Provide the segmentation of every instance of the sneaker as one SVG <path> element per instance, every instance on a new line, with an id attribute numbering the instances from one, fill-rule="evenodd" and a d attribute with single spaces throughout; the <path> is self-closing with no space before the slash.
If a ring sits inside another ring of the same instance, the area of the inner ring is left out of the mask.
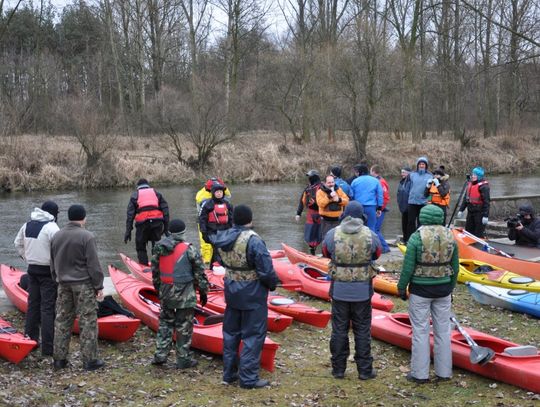
<path id="1" fill-rule="evenodd" d="M 429 383 L 429 378 L 425 379 L 420 379 L 416 378 L 410 373 L 408 373 L 406 377 L 406 380 L 417 384 L 422 384 Z"/>
<path id="2" fill-rule="evenodd" d="M 375 379 L 373 378 L 377 377 L 377 373 L 375 369 L 372 369 L 371 372 L 367 373 L 359 373 L 358 377 L 359 377 L 360 380 L 366 380 Z"/>
<path id="3" fill-rule="evenodd" d="M 83 364 L 83 366 L 84 370 L 89 371 L 91 371 L 99 369 L 103 367 L 104 367 L 105 364 L 103 360 L 99 359 L 95 359 L 93 360 L 92 360 Z"/>
<path id="4" fill-rule="evenodd" d="M 67 368 L 68 364 L 68 361 L 64 359 L 62 360 L 53 360 L 53 366 L 54 370 L 59 370 Z"/>
<path id="5" fill-rule="evenodd" d="M 451 377 L 445 377 L 437 376 L 437 374 L 434 380 L 435 383 L 440 382 L 444 382 L 449 381 L 453 378 Z"/>
<path id="6" fill-rule="evenodd" d="M 270 386 L 269 380 L 259 379 L 256 383 L 248 385 L 240 383 L 240 387 L 246 389 L 258 389 Z"/>
<path id="7" fill-rule="evenodd" d="M 188 361 L 184 361 L 178 362 L 176 364 L 176 368 L 179 369 L 185 369 L 192 368 L 198 365 L 198 361 L 194 359 L 192 359 Z"/>

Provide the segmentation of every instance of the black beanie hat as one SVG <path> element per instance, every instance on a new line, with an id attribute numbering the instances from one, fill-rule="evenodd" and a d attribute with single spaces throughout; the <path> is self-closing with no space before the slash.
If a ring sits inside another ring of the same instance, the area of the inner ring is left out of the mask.
<path id="1" fill-rule="evenodd" d="M 338 165 L 333 165 L 330 170 L 331 174 L 335 176 L 336 177 L 341 177 L 342 171 L 342 167 Z"/>
<path id="2" fill-rule="evenodd" d="M 252 210 L 246 205 L 239 205 L 235 207 L 234 206 L 233 215 L 233 222 L 235 225 L 242 226 L 248 224 L 253 221 L 252 220 Z"/>
<path id="3" fill-rule="evenodd" d="M 71 221 L 81 221 L 85 219 L 86 217 L 86 211 L 83 205 L 76 204 L 75 205 L 71 205 L 68 210 L 68 220 Z"/>
<path id="4" fill-rule="evenodd" d="M 47 201 L 46 201 L 42 204 L 41 209 L 47 212 L 52 215 L 56 218 L 58 214 L 59 210 L 58 205 L 54 202 L 49 200 Z"/>
<path id="5" fill-rule="evenodd" d="M 149 183 L 147 179 L 142 178 L 137 181 L 137 186 L 144 185 L 148 185 Z"/>
<path id="6" fill-rule="evenodd" d="M 177 233 L 184 232 L 186 228 L 185 222 L 180 219 L 173 219 L 169 224 L 169 232 L 172 233 Z"/>
<path id="7" fill-rule="evenodd" d="M 346 217 L 350 216 L 354 218 L 364 219 L 364 212 L 363 205 L 360 203 L 356 201 L 351 201 L 345 208 L 343 213 L 341 214 L 340 219 L 341 220 L 345 219 Z"/>
<path id="8" fill-rule="evenodd" d="M 369 172 L 368 166 L 365 164 L 360 164 L 356 166 L 355 167 L 355 168 L 360 176 L 365 175 L 367 175 Z"/>

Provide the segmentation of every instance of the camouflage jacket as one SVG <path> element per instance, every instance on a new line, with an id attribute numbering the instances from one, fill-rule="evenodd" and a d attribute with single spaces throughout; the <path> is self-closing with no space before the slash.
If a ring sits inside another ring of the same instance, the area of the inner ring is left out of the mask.
<path id="1" fill-rule="evenodd" d="M 184 241 L 184 233 L 174 233 L 162 239 L 154 246 L 153 255 L 151 260 L 153 285 L 158 292 L 161 303 L 169 308 L 192 308 L 196 306 L 196 296 L 195 289 L 204 292 L 208 292 L 208 281 L 204 271 L 204 265 L 197 250 L 191 244 L 186 252 L 188 259 L 191 263 L 194 276 L 194 281 L 186 284 L 162 284 L 160 279 L 159 260 L 161 256 L 166 256 L 173 252 L 177 244 Z"/>

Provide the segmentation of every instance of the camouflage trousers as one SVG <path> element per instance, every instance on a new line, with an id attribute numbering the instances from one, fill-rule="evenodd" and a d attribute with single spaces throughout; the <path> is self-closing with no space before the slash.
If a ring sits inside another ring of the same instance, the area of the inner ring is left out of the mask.
<path id="1" fill-rule="evenodd" d="M 81 351 L 84 364 L 85 363 L 98 358 L 98 346 L 97 309 L 96 294 L 94 289 L 90 283 L 83 284 L 59 284 L 56 308 L 54 347 L 54 352 L 53 356 L 55 360 L 63 360 L 67 359 L 72 330 L 76 316 L 79 316 L 80 340 Z"/>
<path id="2" fill-rule="evenodd" d="M 188 366 L 192 358 L 192 353 L 190 349 L 192 339 L 194 310 L 193 308 L 177 309 L 162 307 L 159 319 L 159 327 L 156 342 L 156 351 L 154 356 L 156 360 L 166 360 L 172 345 L 173 337 L 174 332 L 176 335 L 176 363 L 181 366 L 183 365 Z"/>

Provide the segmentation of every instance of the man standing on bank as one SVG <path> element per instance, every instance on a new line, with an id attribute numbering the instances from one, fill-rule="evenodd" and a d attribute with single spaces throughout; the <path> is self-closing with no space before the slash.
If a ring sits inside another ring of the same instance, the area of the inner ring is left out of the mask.
<path id="1" fill-rule="evenodd" d="M 104 361 L 98 358 L 97 300 L 101 301 L 103 297 L 103 285 L 104 275 L 99 263 L 97 246 L 95 236 L 84 228 L 86 221 L 86 209 L 81 205 L 71 205 L 68 210 L 69 223 L 56 233 L 51 243 L 51 274 L 58 284 L 58 295 L 56 310 L 53 366 L 56 370 L 66 368 L 68 364 L 67 359 L 71 334 L 75 318 L 79 316 L 80 342 L 84 370 L 95 370 L 104 366 Z"/>
<path id="2" fill-rule="evenodd" d="M 135 242 L 138 259 L 139 264 L 148 265 L 147 245 L 150 240 L 153 249 L 155 244 L 168 229 L 169 215 L 168 203 L 159 192 L 150 187 L 146 179 L 142 178 L 137 181 L 137 190 L 131 195 L 127 210 L 127 214 L 126 229 L 124 239 L 124 244 L 131 240 L 131 233 L 133 226 L 133 222 L 135 222 L 136 231 Z"/>
<path id="3" fill-rule="evenodd" d="M 375 275 L 370 263 L 381 255 L 382 247 L 376 233 L 364 225 L 364 213 L 362 205 L 355 201 L 351 201 L 345 208 L 340 225 L 328 232 L 323 242 L 323 256 L 331 258 L 329 273 L 332 280 L 330 291 L 330 296 L 332 300 L 332 331 L 330 345 L 332 368 L 332 375 L 337 379 L 344 379 L 349 350 L 349 339 L 348 334 L 351 324 L 355 340 L 355 359 L 359 379 L 368 380 L 376 377 L 376 372 L 372 365 L 373 361 L 371 354 L 371 298 L 373 294 L 372 279 Z"/>
<path id="4" fill-rule="evenodd" d="M 51 267 L 50 248 L 52 239 L 59 229 L 57 224 L 58 206 L 54 201 L 47 201 L 39 208 L 34 208 L 31 214 L 31 220 L 23 225 L 16 236 L 14 243 L 19 254 L 28 264 L 27 274 L 28 278 L 28 308 L 25 323 L 25 334 L 40 344 L 40 326 L 41 328 L 41 351 L 43 356 L 53 356 L 54 325 L 57 285 L 51 275 Z"/>
<path id="5" fill-rule="evenodd" d="M 160 240 L 154 248 L 154 253 L 152 259 L 152 278 L 154 287 L 159 294 L 161 309 L 159 319 L 159 327 L 156 340 L 156 349 L 152 365 L 165 365 L 172 343 L 174 330 L 176 333 L 176 369 L 192 368 L 199 363 L 194 358 L 190 349 L 192 337 L 194 312 L 197 302 L 195 289 L 199 290 L 201 306 L 205 306 L 207 301 L 208 282 L 198 250 L 185 240 L 185 223 L 179 219 L 173 219 L 169 225 L 170 235 Z"/>
<path id="6" fill-rule="evenodd" d="M 427 205 L 420 210 L 420 228 L 412 234 L 408 242 L 406 252 L 398 285 L 399 294 L 402 300 L 407 300 L 407 287 L 409 291 L 409 313 L 412 331 L 411 370 L 406 380 L 417 383 L 429 383 L 430 349 L 430 320 L 433 329 L 434 345 L 433 349 L 436 380 L 449 380 L 452 375 L 451 328 L 450 322 L 451 310 L 451 294 L 456 284 L 459 268 L 459 261 L 458 250 L 451 231 L 443 225 L 443 211 L 440 207 L 433 205 Z"/>
<path id="7" fill-rule="evenodd" d="M 264 242 L 252 229 L 252 211 L 247 205 L 237 205 L 233 212 L 233 227 L 210 237 L 226 270 L 225 281 L 225 295 L 226 307 L 223 328 L 224 347 L 223 352 L 223 384 L 228 385 L 239 379 L 240 387 L 250 389 L 269 386 L 268 380 L 259 379 L 260 358 L 266 335 L 268 310 L 267 303 L 268 292 L 274 290 L 279 282 L 272 265 L 272 260 Z M 241 340 L 243 345 L 238 357 Z"/>

